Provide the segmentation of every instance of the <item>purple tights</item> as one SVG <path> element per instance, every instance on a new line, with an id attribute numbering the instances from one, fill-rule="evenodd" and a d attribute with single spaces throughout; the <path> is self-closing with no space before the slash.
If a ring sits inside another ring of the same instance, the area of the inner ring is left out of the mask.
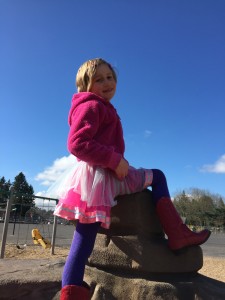
<path id="1" fill-rule="evenodd" d="M 83 279 L 85 267 L 87 260 L 91 253 L 93 249 L 97 233 L 101 223 L 98 222 L 89 224 L 85 224 L 77 222 L 76 228 L 71 246 L 69 254 L 64 267 L 62 278 L 62 287 L 69 285 L 73 285 L 82 286 Z"/>
<path id="2" fill-rule="evenodd" d="M 84 224 L 77 222 L 76 228 L 70 250 L 64 269 L 62 279 L 62 287 L 69 285 L 73 285 L 82 286 L 85 267 L 88 258 L 91 254 L 93 249 L 97 233 L 101 223 Z M 151 185 L 152 189 L 152 194 L 155 205 L 159 199 L 163 197 L 170 197 L 169 191 L 167 185 L 166 177 L 162 171 L 157 169 L 152 169 L 153 173 L 153 180 Z"/>
<path id="3" fill-rule="evenodd" d="M 155 204 L 163 197 L 169 197 L 170 199 L 170 194 L 168 189 L 167 182 L 166 178 L 164 174 L 161 170 L 157 169 L 152 169 L 153 174 L 153 178 L 151 186 L 152 188 L 152 194 L 153 200 Z"/>

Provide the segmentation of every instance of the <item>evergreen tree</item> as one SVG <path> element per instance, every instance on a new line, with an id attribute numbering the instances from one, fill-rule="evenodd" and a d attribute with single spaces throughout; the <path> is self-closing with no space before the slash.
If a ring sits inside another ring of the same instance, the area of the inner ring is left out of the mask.
<path id="1" fill-rule="evenodd" d="M 13 190 L 15 195 L 14 200 L 14 206 L 16 209 L 16 213 L 17 217 L 18 215 L 24 217 L 27 211 L 28 210 L 35 205 L 33 196 L 32 196 L 34 192 L 32 185 L 28 184 L 24 174 L 21 172 L 15 177 L 15 181 L 13 183 Z"/>
<path id="2" fill-rule="evenodd" d="M 5 204 L 6 206 L 7 199 L 9 195 L 9 192 L 11 184 L 9 180 L 7 181 L 6 181 L 4 176 L 0 178 L 0 204 Z"/>

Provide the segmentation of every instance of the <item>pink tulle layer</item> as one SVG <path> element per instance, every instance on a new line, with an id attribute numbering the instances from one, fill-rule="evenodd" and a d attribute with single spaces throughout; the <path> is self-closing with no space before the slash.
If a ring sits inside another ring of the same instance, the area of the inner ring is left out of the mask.
<path id="1" fill-rule="evenodd" d="M 79 222 L 84 223 L 90 223 L 101 222 L 101 226 L 108 229 L 110 225 L 110 212 L 111 208 L 112 207 L 100 205 L 102 206 L 97 206 L 87 207 L 87 202 L 81 200 L 80 195 L 76 193 L 72 190 L 70 190 L 68 194 L 67 201 L 59 201 L 58 205 L 57 205 L 55 210 L 54 215 L 64 218 L 68 220 L 79 220 Z M 72 203 L 73 201 L 73 205 L 66 204 L 69 203 L 67 202 Z"/>
<path id="2" fill-rule="evenodd" d="M 110 225 L 110 215 L 111 207 L 117 204 L 114 198 L 119 195 L 128 194 L 138 192 L 150 185 L 152 178 L 152 171 L 144 169 L 137 169 L 130 167 L 127 175 L 124 180 L 119 180 L 112 171 L 98 167 L 91 166 L 84 162 L 80 162 L 66 174 L 66 176 L 55 185 L 52 191 L 57 190 L 60 200 L 57 206 L 56 206 L 54 214 L 68 220 L 78 220 L 82 223 L 88 223 L 101 222 L 101 226 L 108 229 Z"/>

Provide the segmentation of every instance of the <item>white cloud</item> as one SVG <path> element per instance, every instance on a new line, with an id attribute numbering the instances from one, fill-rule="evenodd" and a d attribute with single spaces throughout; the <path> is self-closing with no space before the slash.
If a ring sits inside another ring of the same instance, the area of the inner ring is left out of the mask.
<path id="1" fill-rule="evenodd" d="M 151 136 L 152 132 L 149 130 L 145 130 L 144 132 L 144 136 L 145 138 L 149 138 Z"/>
<path id="2" fill-rule="evenodd" d="M 40 182 L 41 185 L 45 186 L 49 186 L 56 181 L 63 172 L 73 164 L 74 164 L 75 158 L 74 156 L 70 154 L 69 156 L 65 156 L 61 158 L 56 159 L 51 166 L 47 167 L 44 171 L 36 175 L 35 180 Z"/>
<path id="3" fill-rule="evenodd" d="M 203 167 L 201 169 L 202 172 L 219 173 L 225 173 L 225 154 L 223 155 L 213 164 L 209 164 L 203 165 Z"/>

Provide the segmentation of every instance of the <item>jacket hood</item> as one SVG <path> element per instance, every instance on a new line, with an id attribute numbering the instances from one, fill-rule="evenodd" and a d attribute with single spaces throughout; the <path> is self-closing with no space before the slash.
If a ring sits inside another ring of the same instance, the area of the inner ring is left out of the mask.
<path id="1" fill-rule="evenodd" d="M 104 103 L 105 105 L 109 105 L 113 107 L 111 103 L 93 93 L 89 92 L 80 92 L 75 94 L 74 94 L 72 98 L 71 108 L 69 113 L 68 120 L 69 125 L 71 125 L 71 118 L 74 111 L 81 103 L 84 103 L 90 101 L 100 101 Z"/>

